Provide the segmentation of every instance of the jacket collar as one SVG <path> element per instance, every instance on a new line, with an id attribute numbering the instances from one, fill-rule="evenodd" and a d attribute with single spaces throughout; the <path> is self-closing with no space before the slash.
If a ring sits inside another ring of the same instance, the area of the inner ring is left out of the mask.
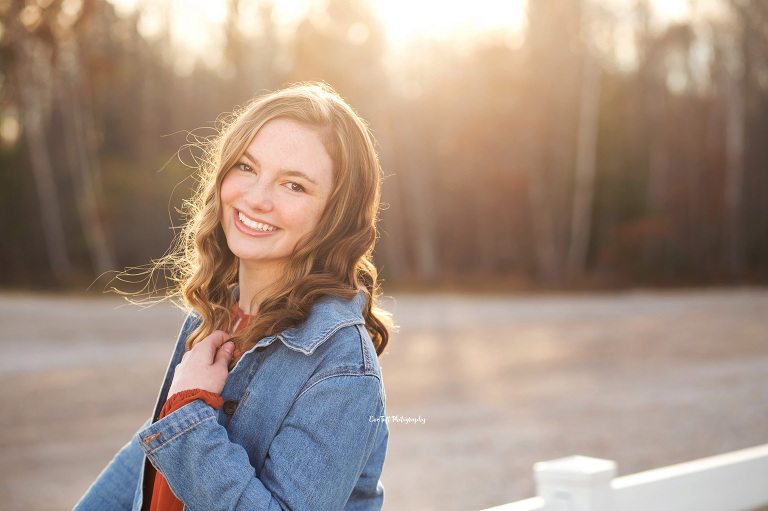
<path id="1" fill-rule="evenodd" d="M 288 329 L 278 334 L 261 339 L 253 348 L 257 348 L 270 345 L 275 339 L 279 339 L 288 348 L 305 354 L 310 355 L 324 342 L 340 329 L 347 326 L 365 324 L 362 314 L 366 301 L 366 294 L 360 291 L 352 300 L 348 301 L 335 296 L 328 296 L 324 297 L 314 304 L 307 320 L 296 327 Z"/>
<path id="2" fill-rule="evenodd" d="M 349 301 L 333 296 L 327 296 L 318 301 L 313 307 L 307 320 L 296 327 L 288 329 L 276 336 L 289 348 L 308 355 L 340 329 L 347 326 L 364 324 L 362 313 L 365 302 L 365 293 L 358 293 L 356 297 Z"/>

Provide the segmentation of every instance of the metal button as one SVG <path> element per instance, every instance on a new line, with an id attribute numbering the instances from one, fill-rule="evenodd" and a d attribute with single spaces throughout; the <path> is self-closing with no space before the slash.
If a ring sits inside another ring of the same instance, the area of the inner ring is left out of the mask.
<path id="1" fill-rule="evenodd" d="M 226 414 L 230 415 L 234 414 L 235 411 L 238 405 L 238 402 L 234 400 L 228 400 L 230 401 L 226 401 L 223 405 L 223 409 Z"/>

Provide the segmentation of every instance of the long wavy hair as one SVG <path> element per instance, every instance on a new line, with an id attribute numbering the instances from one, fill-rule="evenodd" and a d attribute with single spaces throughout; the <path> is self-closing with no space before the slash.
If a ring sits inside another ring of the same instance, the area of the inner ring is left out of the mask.
<path id="1" fill-rule="evenodd" d="M 290 259 L 276 290 L 259 304 L 258 313 L 248 326 L 231 339 L 240 350 L 250 349 L 259 339 L 298 325 L 307 319 L 313 305 L 324 296 L 335 296 L 350 300 L 362 291 L 367 296 L 363 316 L 377 353 L 381 356 L 388 342 L 389 315 L 375 306 L 379 291 L 376 269 L 371 260 L 375 241 L 382 175 L 371 131 L 358 114 L 327 84 L 303 83 L 255 98 L 243 109 L 223 121 L 219 135 L 208 141 L 204 150 L 206 156 L 201 160 L 199 185 L 194 197 L 187 205 L 191 218 L 182 231 L 175 250 L 169 256 L 184 302 L 199 314 L 201 321 L 187 341 L 187 350 L 217 329 L 229 330 L 234 305 L 233 286 L 237 283 L 239 260 L 229 249 L 220 221 L 222 210 L 220 192 L 224 176 L 236 164 L 255 135 L 264 124 L 275 118 L 288 118 L 313 129 L 318 133 L 333 163 L 334 187 L 316 228 L 304 238 Z"/>

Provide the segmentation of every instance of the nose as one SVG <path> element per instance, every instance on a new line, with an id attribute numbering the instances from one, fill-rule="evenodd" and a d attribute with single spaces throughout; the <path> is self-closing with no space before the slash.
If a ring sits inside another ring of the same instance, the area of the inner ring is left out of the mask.
<path id="1" fill-rule="evenodd" d="M 268 181 L 260 177 L 254 180 L 245 191 L 243 198 L 248 207 L 255 211 L 269 211 L 273 208 L 272 199 L 272 190 Z"/>

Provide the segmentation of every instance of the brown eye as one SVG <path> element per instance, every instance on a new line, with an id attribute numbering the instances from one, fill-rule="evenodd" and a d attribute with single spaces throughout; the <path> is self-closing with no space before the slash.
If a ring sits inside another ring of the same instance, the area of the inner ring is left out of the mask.
<path id="1" fill-rule="evenodd" d="M 304 192 L 305 190 L 303 186 L 297 183 L 292 182 L 290 182 L 286 184 L 290 190 L 296 192 Z"/>

